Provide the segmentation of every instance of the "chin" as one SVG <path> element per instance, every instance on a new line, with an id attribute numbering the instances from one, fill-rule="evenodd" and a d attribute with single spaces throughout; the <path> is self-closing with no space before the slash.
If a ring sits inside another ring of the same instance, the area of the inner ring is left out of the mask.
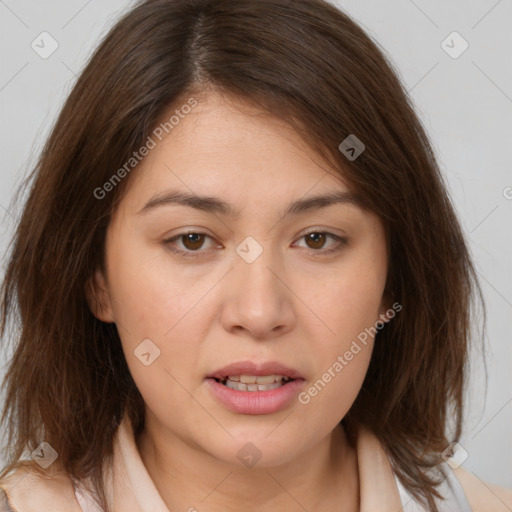
<path id="1" fill-rule="evenodd" d="M 279 426 L 277 422 L 271 427 L 249 429 L 245 428 L 243 433 L 238 434 L 232 429 L 227 429 L 233 437 L 225 440 L 220 447 L 218 443 L 218 439 L 210 444 L 209 451 L 213 457 L 226 463 L 241 468 L 255 468 L 259 469 L 280 467 L 301 455 L 299 447 L 316 442 L 311 439 L 308 444 L 302 439 L 284 429 L 278 433 Z"/>

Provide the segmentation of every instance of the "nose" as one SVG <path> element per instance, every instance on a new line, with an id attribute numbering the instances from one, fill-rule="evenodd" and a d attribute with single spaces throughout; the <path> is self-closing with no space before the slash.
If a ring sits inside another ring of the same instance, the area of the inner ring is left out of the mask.
<path id="1" fill-rule="evenodd" d="M 228 275 L 228 280 L 225 284 L 226 293 L 221 316 L 223 328 L 230 333 L 244 333 L 253 338 L 261 340 L 273 338 L 280 336 L 293 329 L 296 319 L 293 300 L 294 295 L 288 284 L 284 272 L 278 262 L 272 260 L 270 250 L 266 249 L 255 261 L 249 263 L 236 256 L 234 267 Z"/>

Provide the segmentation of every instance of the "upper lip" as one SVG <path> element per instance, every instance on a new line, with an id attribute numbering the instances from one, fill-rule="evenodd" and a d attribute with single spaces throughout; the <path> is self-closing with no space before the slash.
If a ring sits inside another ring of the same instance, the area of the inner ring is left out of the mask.
<path id="1" fill-rule="evenodd" d="M 277 375 L 281 375 L 295 379 L 303 378 L 300 373 L 296 370 L 278 362 L 264 362 L 257 364 L 251 361 L 241 361 L 229 364 L 209 374 L 207 378 L 223 379 L 229 376 L 250 375 L 254 376 Z"/>

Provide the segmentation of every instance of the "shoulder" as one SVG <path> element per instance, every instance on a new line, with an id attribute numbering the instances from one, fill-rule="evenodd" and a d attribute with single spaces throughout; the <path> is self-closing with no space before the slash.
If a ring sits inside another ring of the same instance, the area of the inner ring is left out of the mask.
<path id="1" fill-rule="evenodd" d="M 0 512 L 71 512 L 81 512 L 81 508 L 76 499 L 73 485 L 71 479 L 63 472 L 54 471 L 50 472 L 41 470 L 37 465 L 26 464 L 16 470 L 8 476 L 0 479 Z"/>
<path id="2" fill-rule="evenodd" d="M 487 483 L 483 481 L 471 472 L 460 467 L 453 470 L 464 491 L 473 512 L 510 512 L 512 509 L 512 490 Z"/>

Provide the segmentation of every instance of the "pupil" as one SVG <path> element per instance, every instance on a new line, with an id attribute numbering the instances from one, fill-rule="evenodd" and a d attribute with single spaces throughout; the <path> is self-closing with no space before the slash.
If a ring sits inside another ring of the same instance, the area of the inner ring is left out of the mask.
<path id="1" fill-rule="evenodd" d="M 308 244 L 311 248 L 310 242 L 314 243 L 312 248 L 320 248 L 324 245 L 325 239 L 325 234 L 321 233 L 310 233 L 307 238 Z"/>
<path id="2" fill-rule="evenodd" d="M 198 249 L 202 246 L 203 242 L 203 238 L 202 240 L 203 235 L 195 233 L 192 233 L 188 234 L 183 236 L 185 236 L 184 245 L 189 249 Z"/>

